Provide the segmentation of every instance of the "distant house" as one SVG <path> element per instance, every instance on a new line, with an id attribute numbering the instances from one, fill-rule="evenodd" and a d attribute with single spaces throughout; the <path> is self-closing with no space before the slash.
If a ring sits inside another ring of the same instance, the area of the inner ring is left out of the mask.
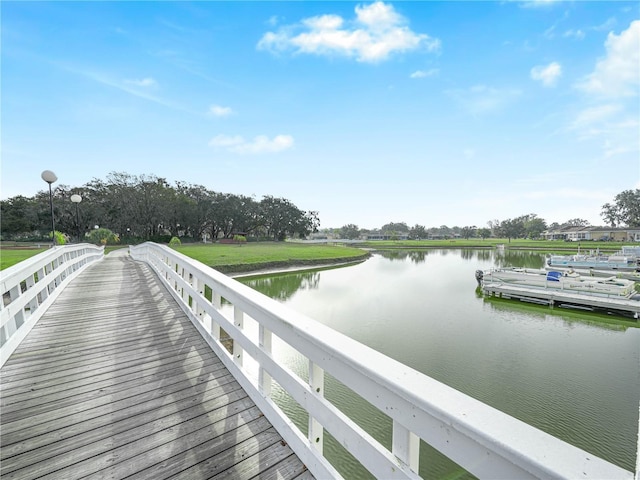
<path id="1" fill-rule="evenodd" d="M 327 232 L 316 232 L 309 234 L 307 237 L 308 240 L 327 240 L 331 238 L 334 238 L 334 235 L 326 233 Z"/>
<path id="2" fill-rule="evenodd" d="M 593 240 L 605 240 L 625 242 L 640 242 L 640 228 L 618 227 L 619 228 L 603 227 L 592 227 Z"/>
<path id="3" fill-rule="evenodd" d="M 567 227 L 562 229 L 550 230 L 543 233 L 543 237 L 548 240 L 585 241 L 600 241 L 605 240 L 609 241 L 632 242 L 636 242 L 640 241 L 640 228 L 619 227 L 615 228 L 609 227 L 601 227 L 588 226 L 586 227 Z"/>
<path id="4" fill-rule="evenodd" d="M 399 233 L 389 234 L 388 232 L 372 231 L 364 235 L 364 240 L 368 241 L 381 240 L 408 240 L 408 233 Z"/>

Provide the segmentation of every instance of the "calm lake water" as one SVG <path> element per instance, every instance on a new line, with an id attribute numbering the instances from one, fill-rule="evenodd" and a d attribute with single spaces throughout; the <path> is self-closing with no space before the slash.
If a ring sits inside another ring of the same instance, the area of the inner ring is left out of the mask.
<path id="1" fill-rule="evenodd" d="M 363 263 L 350 267 L 243 278 L 239 280 L 332 328 L 477 399 L 628 470 L 634 471 L 640 397 L 640 329 L 637 324 L 610 316 L 481 297 L 473 272 L 495 266 L 543 267 L 544 255 L 536 252 L 459 249 L 435 250 L 379 252 Z M 352 394 L 349 389 L 329 377 L 325 385 L 326 395 L 384 445 L 390 447 L 390 421 Z M 421 448 L 421 476 L 428 478 L 473 478 L 458 466 L 423 444 Z M 368 474 L 328 434 L 325 438 L 325 453 L 346 478 L 368 478 Z M 295 352 L 274 342 L 274 355 L 296 371 L 304 372 L 306 365 Z M 306 415 L 280 391 L 279 402 L 306 432 Z"/>

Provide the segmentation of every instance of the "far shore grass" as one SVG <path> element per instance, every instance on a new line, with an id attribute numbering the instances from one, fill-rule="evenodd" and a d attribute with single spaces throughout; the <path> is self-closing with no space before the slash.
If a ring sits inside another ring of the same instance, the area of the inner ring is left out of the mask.
<path id="1" fill-rule="evenodd" d="M 261 242 L 259 243 L 233 244 L 188 244 L 176 247 L 175 250 L 223 272 L 242 272 L 270 268 L 285 268 L 298 265 L 309 266 L 315 266 L 364 260 L 369 256 L 368 252 L 359 248 L 330 245 L 313 245 L 285 242 Z M 10 248 L 3 245 L 0 249 L 0 269 L 5 269 L 35 255 L 47 250 L 46 248 L 16 248 L 13 244 Z M 105 254 L 119 247 L 107 247 Z"/>
<path id="2" fill-rule="evenodd" d="M 195 259 L 209 266 L 225 273 L 236 273 L 266 269 L 287 268 L 293 266 L 312 266 L 359 261 L 366 259 L 370 254 L 366 251 L 358 248 L 332 245 L 315 245 L 287 242 L 260 242 L 258 243 L 232 244 L 187 245 L 175 247 L 176 251 Z"/>
<path id="3" fill-rule="evenodd" d="M 582 241 L 544 240 L 493 238 L 482 239 L 480 238 L 460 239 L 432 240 L 408 240 L 372 241 L 353 244 L 361 247 L 378 249 L 385 248 L 492 248 L 502 244 L 506 249 L 525 249 L 540 250 L 548 252 L 560 251 L 567 252 L 576 252 L 580 249 L 586 251 L 598 249 L 603 253 L 608 252 L 612 253 L 621 250 L 622 245 L 640 245 L 638 242 L 616 242 Z"/>
<path id="4" fill-rule="evenodd" d="M 619 251 L 622 245 L 629 245 L 633 243 L 583 241 L 577 242 L 513 239 L 476 239 L 384 241 L 364 242 L 348 246 L 337 244 L 310 244 L 291 242 L 251 242 L 240 244 L 185 244 L 178 246 L 176 250 L 207 265 L 226 273 L 237 273 L 268 269 L 287 268 L 293 266 L 315 266 L 363 260 L 369 255 L 368 251 L 378 249 L 461 248 L 494 248 L 498 245 L 503 245 L 508 249 L 529 249 L 547 252 L 557 252 L 574 253 L 579 249 L 586 251 L 598 249 L 605 254 Z M 39 245 L 24 245 L 2 242 L 0 246 L 0 271 L 46 250 Z M 127 248 L 123 246 L 107 247 L 105 254 L 116 248 Z"/>
<path id="5" fill-rule="evenodd" d="M 3 270 L 20 262 L 24 260 L 40 253 L 48 249 L 45 248 L 13 249 L 2 248 L 0 250 L 0 270 Z"/>

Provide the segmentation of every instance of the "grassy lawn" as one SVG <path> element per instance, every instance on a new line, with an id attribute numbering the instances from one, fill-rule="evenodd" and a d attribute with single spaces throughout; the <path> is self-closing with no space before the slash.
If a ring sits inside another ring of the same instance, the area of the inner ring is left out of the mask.
<path id="1" fill-rule="evenodd" d="M 205 264 L 224 272 L 240 272 L 268 268 L 282 268 L 294 265 L 314 265 L 353 260 L 364 259 L 368 254 L 359 248 L 320 244 L 304 244 L 284 242 L 261 242 L 259 243 L 233 244 L 182 245 L 176 248 L 176 250 Z M 619 242 L 594 242 L 590 241 L 574 242 L 514 239 L 510 242 L 506 239 L 457 239 L 447 240 L 371 241 L 357 245 L 375 249 L 404 248 L 492 248 L 499 244 L 504 244 L 505 248 L 538 249 L 550 252 L 556 251 L 575 252 L 580 248 L 584 251 L 599 249 L 603 252 L 617 252 L 623 244 Z M 46 250 L 46 248 L 17 249 L 11 248 L 0 248 L 0 270 L 5 269 L 23 260 Z M 105 254 L 116 248 L 126 248 L 126 246 L 110 247 L 105 250 Z"/>
<path id="2" fill-rule="evenodd" d="M 369 254 L 357 248 L 328 245 L 312 245 L 283 242 L 259 242 L 261 243 L 231 244 L 187 245 L 176 247 L 176 250 L 209 266 L 225 272 L 232 271 L 236 272 L 252 270 L 260 268 L 275 268 L 304 264 L 312 265 L 317 264 L 363 259 Z"/>
<path id="3" fill-rule="evenodd" d="M 21 261 L 36 255 L 48 249 L 47 248 L 19 249 L 8 249 L 2 248 L 0 251 L 0 270 L 3 270 L 20 262 Z"/>

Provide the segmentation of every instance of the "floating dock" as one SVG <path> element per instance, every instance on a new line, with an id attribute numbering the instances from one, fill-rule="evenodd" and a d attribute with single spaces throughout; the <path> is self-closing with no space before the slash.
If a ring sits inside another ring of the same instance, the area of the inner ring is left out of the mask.
<path id="1" fill-rule="evenodd" d="M 482 290 L 485 295 L 494 296 L 507 299 L 514 299 L 534 303 L 544 304 L 552 306 L 563 306 L 585 308 L 596 310 L 602 310 L 626 316 L 630 315 L 638 321 L 640 317 L 640 293 L 628 298 L 620 298 L 583 294 L 553 289 L 520 286 L 498 282 L 483 282 Z"/>

